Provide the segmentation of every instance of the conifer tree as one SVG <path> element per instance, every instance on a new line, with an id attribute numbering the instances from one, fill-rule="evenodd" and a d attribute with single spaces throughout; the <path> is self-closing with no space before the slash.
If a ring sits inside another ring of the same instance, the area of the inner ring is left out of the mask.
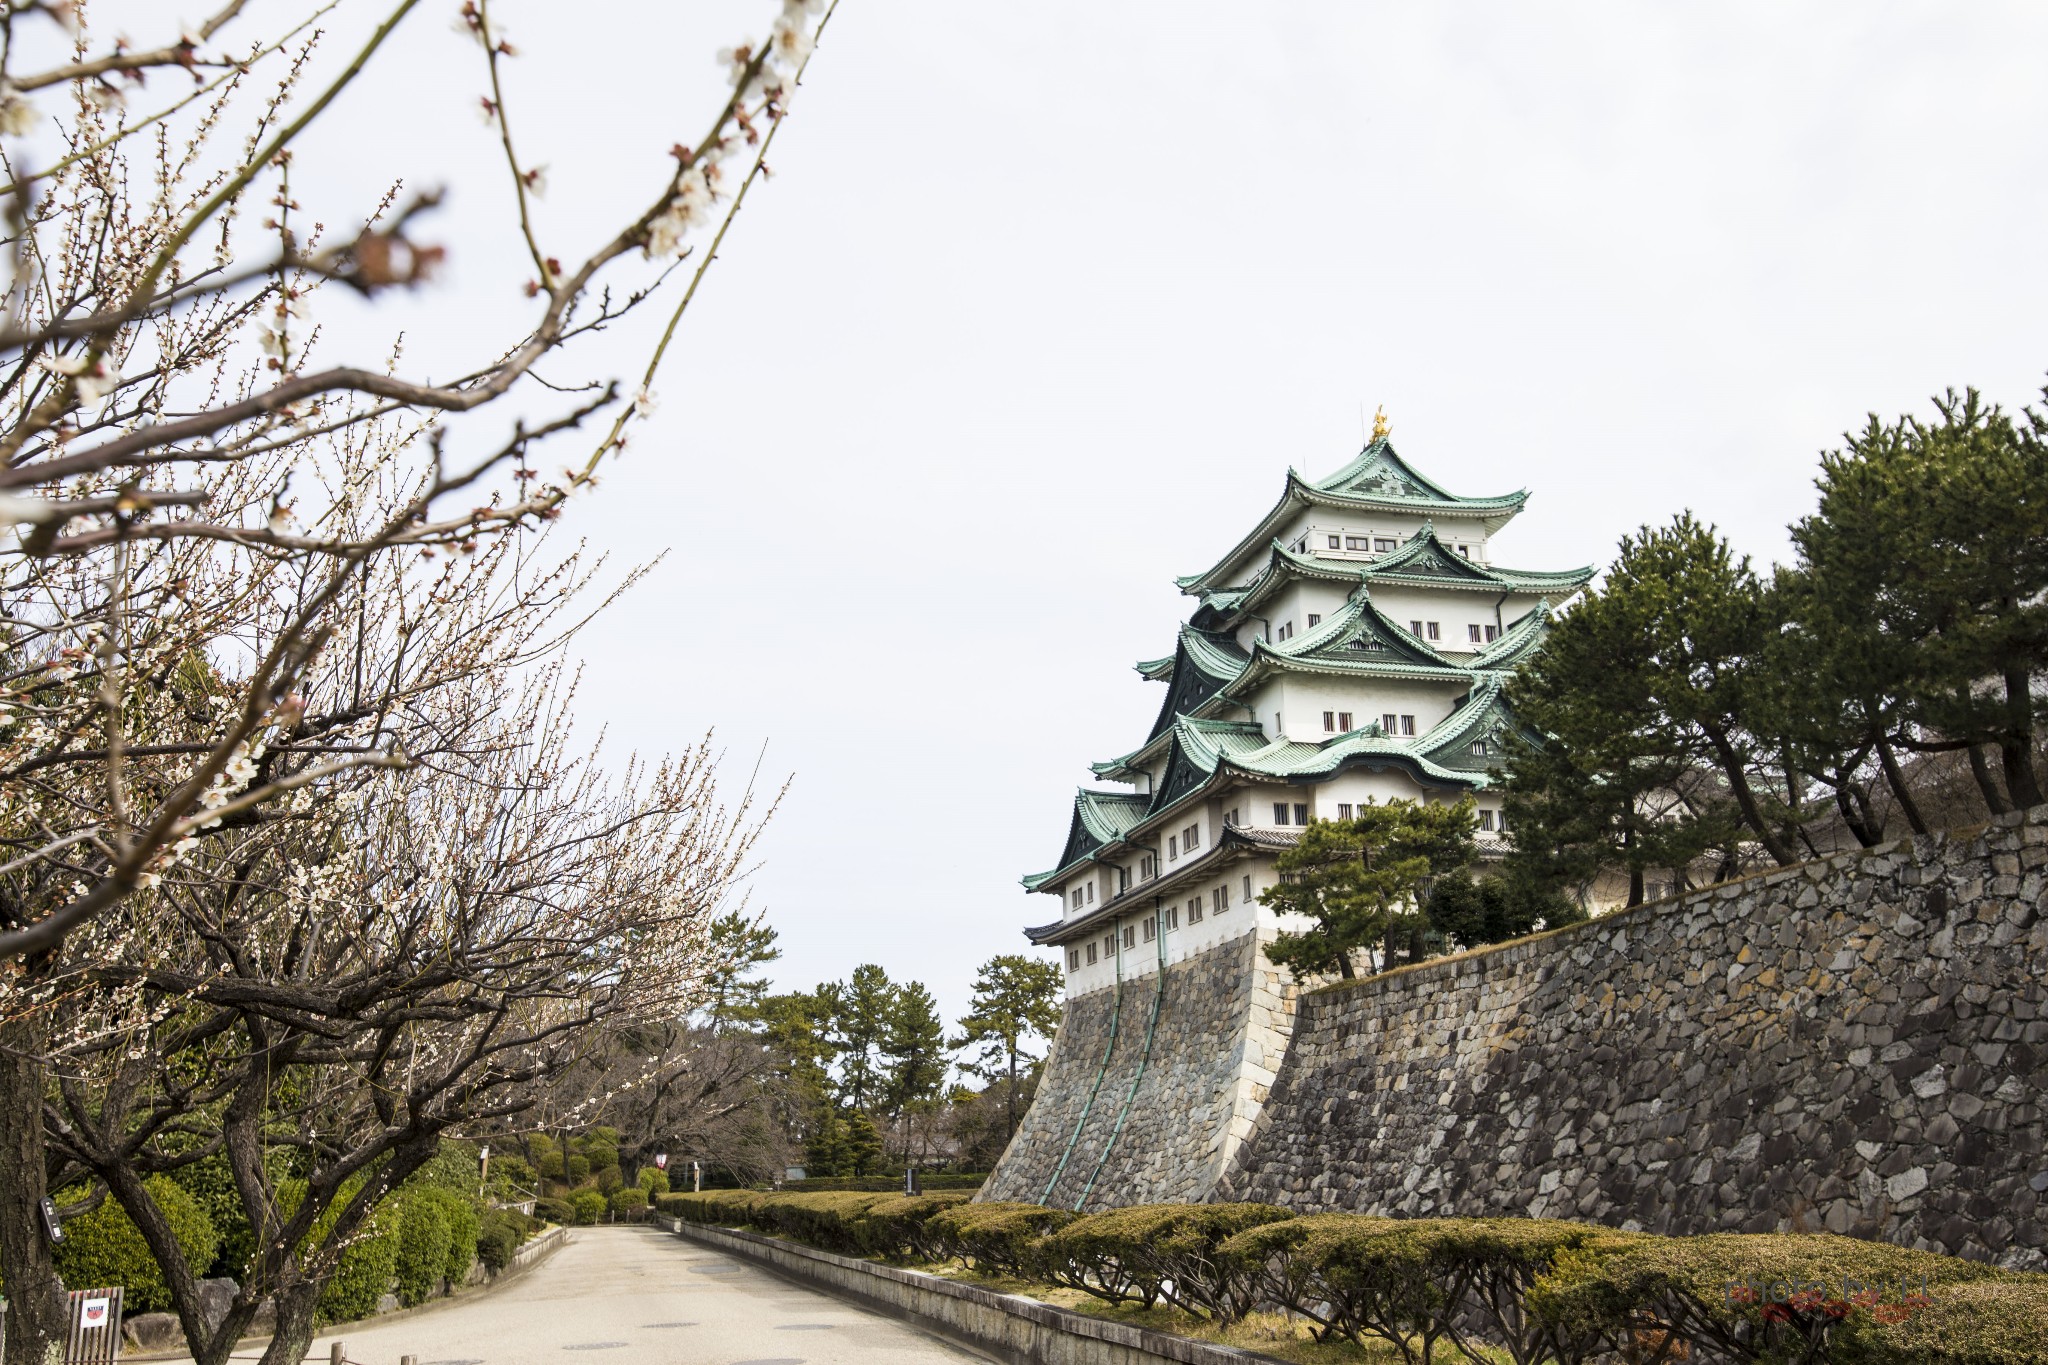
<path id="1" fill-rule="evenodd" d="M 975 1049 L 972 1056 L 962 1063 L 963 1070 L 988 1081 L 1005 1082 L 1006 1136 L 1015 1134 L 1019 1115 L 1020 1067 L 1037 1060 L 1026 1047 L 1033 1034 L 1050 1042 L 1059 1026 L 1062 976 L 1056 964 L 1019 954 L 1000 954 L 983 963 L 974 982 L 970 1012 L 958 1021 L 964 1032 L 952 1045 L 955 1050 Z"/>
<path id="2" fill-rule="evenodd" d="M 1281 881 L 1260 894 L 1260 902 L 1280 913 L 1302 915 L 1316 921 L 1311 930 L 1282 932 L 1264 949 L 1269 960 L 1303 977 L 1336 972 L 1347 979 L 1354 976 L 1353 952 L 1385 943 L 1383 961 L 1390 962 L 1396 943 L 1406 940 L 1422 922 L 1419 907 L 1430 879 L 1465 867 L 1473 858 L 1474 805 L 1469 799 L 1448 806 L 1399 801 L 1361 807 L 1354 820 L 1311 822 L 1295 846 L 1282 852 L 1276 862 Z"/>

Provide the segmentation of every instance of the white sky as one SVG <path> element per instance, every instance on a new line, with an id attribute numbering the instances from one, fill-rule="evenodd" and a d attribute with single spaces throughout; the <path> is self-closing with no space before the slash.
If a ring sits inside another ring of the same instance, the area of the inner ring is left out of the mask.
<path id="1" fill-rule="evenodd" d="M 771 161 L 779 174 L 748 203 L 658 383 L 661 413 L 568 525 L 627 564 L 667 553 L 655 575 L 586 636 L 583 712 L 617 750 L 676 748 L 715 725 L 739 779 L 765 743 L 767 772 L 795 774 L 755 887 L 787 949 L 778 981 L 803 987 L 869 960 L 927 984 L 956 1018 L 975 965 L 1058 911 L 1015 881 L 1055 860 L 1086 764 L 1137 744 L 1161 696 L 1128 665 L 1167 651 L 1186 608 L 1170 579 L 1208 565 L 1271 504 L 1288 464 L 1322 475 L 1357 452 L 1363 413 L 1384 402 L 1402 455 L 1459 493 L 1534 490 L 1529 510 L 1495 545 L 1499 562 L 1537 569 L 1606 562 L 1620 533 L 1690 506 L 1763 560 L 1783 553 L 1785 523 L 1810 509 L 1815 456 L 1868 413 L 1923 409 L 1931 391 L 1972 382 L 2011 406 L 2033 399 L 2048 363 L 2048 280 L 2039 243 L 2048 214 L 2048 10 L 2029 4 L 1262 4 L 843 0 Z M 767 26 L 772 0 L 495 2 L 517 44 L 514 127 L 552 179 L 543 230 L 563 258 L 607 234 L 666 173 L 668 145 L 698 138 L 721 86 L 713 49 Z M 474 49 L 449 31 L 455 0 L 429 0 L 372 83 L 349 94 L 294 168 L 308 210 L 342 223 L 394 175 L 456 190 L 429 230 L 454 251 L 446 282 L 421 298 L 379 305 L 378 326 L 405 325 L 412 359 L 444 373 L 526 316 L 491 135 L 471 109 L 484 85 Z M 153 41 L 164 9 L 134 0 L 129 31 Z M 363 327 L 340 302 L 322 316 L 344 344 Z M 370 11 L 348 0 L 336 35 L 357 34 Z M 256 0 L 256 24 L 300 6 Z"/>

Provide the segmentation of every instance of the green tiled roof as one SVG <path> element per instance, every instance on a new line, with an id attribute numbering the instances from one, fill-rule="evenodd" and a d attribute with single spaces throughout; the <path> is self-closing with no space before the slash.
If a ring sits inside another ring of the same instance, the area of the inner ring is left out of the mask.
<path id="1" fill-rule="evenodd" d="M 1351 462 L 1328 478 L 1310 482 L 1290 468 L 1281 498 L 1245 539 L 1206 571 L 1176 579 L 1183 591 L 1198 594 L 1223 588 L 1216 578 L 1260 543 L 1270 541 L 1293 514 L 1305 506 L 1479 518 L 1495 529 L 1520 511 L 1529 496 L 1526 491 L 1492 497 L 1471 498 L 1453 494 L 1419 474 L 1399 456 L 1385 437 L 1373 441 Z"/>
<path id="2" fill-rule="evenodd" d="M 1024 876 L 1022 882 L 1027 890 L 1035 890 L 1068 872 L 1104 846 L 1119 839 L 1144 818 L 1151 798 L 1143 794 L 1104 792 L 1083 788 L 1076 792 L 1068 839 L 1057 866 L 1052 871 Z"/>
<path id="3" fill-rule="evenodd" d="M 1548 632 L 1551 613 L 1549 600 L 1541 599 L 1533 609 L 1509 624 L 1499 639 L 1489 645 L 1471 661 L 1470 667 L 1476 670 L 1501 671 L 1514 669 L 1539 649 Z"/>

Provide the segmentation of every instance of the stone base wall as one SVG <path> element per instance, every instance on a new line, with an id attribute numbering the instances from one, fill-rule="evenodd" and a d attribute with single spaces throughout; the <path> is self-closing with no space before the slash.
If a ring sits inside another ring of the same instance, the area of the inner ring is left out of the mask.
<path id="1" fill-rule="evenodd" d="M 1976 831 L 1912 840 L 1758 876 L 1524 941 L 1304 995 L 1280 1078 L 1217 1197 L 1271 1201 L 1301 1210 L 1409 1215 L 1556 1216 L 1661 1232 L 1828 1230 L 2033 1269 L 2048 1268 L 2048 1159 L 2043 1153 L 2048 1081 L 2048 807 Z M 1169 1110 L 1146 1126 L 1144 1141 L 1179 1125 Z M 1113 1185 L 1119 1203 L 1159 1196 Z"/>
<path id="2" fill-rule="evenodd" d="M 1259 952 L 1255 931 L 1157 971 L 1069 1001 L 1035 1099 L 1004 1155 L 977 1197 L 1096 1209 L 1137 1203 L 1199 1201 L 1209 1197 L 1248 1133 L 1277 1071 L 1291 1014 L 1292 991 Z"/>

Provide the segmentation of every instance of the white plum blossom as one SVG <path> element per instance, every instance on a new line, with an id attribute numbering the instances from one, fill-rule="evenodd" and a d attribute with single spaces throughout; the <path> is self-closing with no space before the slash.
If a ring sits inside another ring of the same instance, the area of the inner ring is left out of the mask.
<path id="1" fill-rule="evenodd" d="M 801 14 L 793 15 L 786 10 L 776 21 L 771 29 L 770 50 L 775 60 L 790 68 L 799 65 L 809 56 L 815 43 L 808 31 L 808 26 Z"/>
<path id="2" fill-rule="evenodd" d="M 745 38 L 737 45 L 719 50 L 716 57 L 718 63 L 728 68 L 727 77 L 728 83 L 737 86 L 741 81 L 757 49 L 751 38 Z"/>
<path id="3" fill-rule="evenodd" d="M 39 363 L 49 372 L 71 379 L 79 402 L 86 405 L 96 403 L 117 388 L 120 382 L 118 374 L 102 359 L 89 359 L 83 353 L 71 356 L 43 357 Z"/>
<path id="4" fill-rule="evenodd" d="M 0 134 L 11 136 L 24 136 L 37 126 L 38 114 L 34 104 L 12 86 L 5 83 L 0 83 Z"/>
<path id="5" fill-rule="evenodd" d="M 651 417 L 659 407 L 658 396 L 649 389 L 644 387 L 635 394 L 632 409 L 635 416 L 644 419 Z"/>

